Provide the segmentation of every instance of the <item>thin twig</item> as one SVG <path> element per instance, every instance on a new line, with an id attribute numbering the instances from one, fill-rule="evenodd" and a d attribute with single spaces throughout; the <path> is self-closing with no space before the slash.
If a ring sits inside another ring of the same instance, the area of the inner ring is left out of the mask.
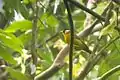
<path id="1" fill-rule="evenodd" d="M 112 40 L 107 44 L 106 43 L 106 47 L 105 45 L 98 53 L 99 56 L 103 50 L 104 51 L 110 44 L 111 46 L 111 43 L 115 43 L 113 42 L 120 38 L 120 36 L 118 36 Z"/>
<path id="2" fill-rule="evenodd" d="M 92 55 L 89 60 L 88 59 L 88 63 L 87 61 L 85 65 L 83 68 L 80 72 L 78 78 L 77 76 L 76 80 L 83 80 L 86 76 L 94 67 L 101 59 L 104 55 L 105 54 L 107 54 L 103 51 L 108 47 L 115 41 L 120 38 L 120 36 L 117 37 L 112 40 L 101 49 L 96 56 L 93 57 Z"/>
<path id="3" fill-rule="evenodd" d="M 72 0 L 68 0 L 69 2 L 77 7 L 78 7 L 83 10 L 89 13 L 95 17 L 102 21 L 105 21 L 105 18 L 103 17 L 91 10 L 77 2 Z"/>
<path id="4" fill-rule="evenodd" d="M 68 4 L 67 0 L 64 0 L 64 3 L 66 7 L 68 14 L 68 19 L 70 27 L 71 35 L 70 42 L 70 46 L 69 59 L 69 80 L 73 80 L 72 79 L 73 74 L 72 76 L 73 71 L 72 73 L 73 66 L 72 63 L 73 63 L 72 59 L 73 61 L 72 57 L 73 59 L 73 49 L 74 35 L 74 29 L 72 17 L 69 5 Z"/>
<path id="5" fill-rule="evenodd" d="M 45 41 L 45 42 L 37 46 L 39 47 L 36 48 L 40 48 L 44 46 L 43 45 L 47 43 L 58 36 L 59 34 L 59 32 L 56 33 L 52 36 L 46 40 Z"/>
<path id="6" fill-rule="evenodd" d="M 120 51 L 115 42 L 113 42 L 113 43 L 116 48 L 118 52 L 119 54 L 120 52 Z M 112 36 L 109 34 L 108 34 L 111 39 L 112 39 Z"/>
<path id="7" fill-rule="evenodd" d="M 66 45 L 63 49 L 61 49 L 61 51 L 58 54 L 57 57 L 55 58 L 54 63 L 52 64 L 52 66 L 56 64 L 60 64 L 56 66 L 59 67 L 59 65 L 60 65 L 64 63 L 64 58 L 65 58 L 65 56 L 68 54 L 70 48 L 69 45 Z M 46 74 L 43 72 L 44 74 L 41 73 L 41 74 L 38 75 L 38 76 L 36 76 L 37 79 L 34 80 L 40 80 L 41 79 L 41 77 L 44 77 L 47 76 L 49 74 L 50 76 L 48 78 L 46 78 L 47 79 L 55 74 L 58 70 L 57 71 L 54 71 L 54 73 L 53 74 L 50 73 L 51 70 L 50 69 L 48 69 L 44 71 L 47 71 Z M 87 30 L 84 30 L 82 32 L 80 32 L 80 34 L 78 35 L 79 36 L 79 38 L 82 38 L 82 36 L 81 35 L 86 35 L 86 37 L 91 33 L 92 30 L 89 33 L 87 33 L 87 36 L 86 33 L 88 29 Z M 111 3 L 109 3 L 109 5 L 108 4 L 104 11 L 103 14 L 105 14 L 106 12 L 109 9 L 109 6 L 111 6 Z M 94 25 L 92 25 L 93 29 L 96 24 L 95 23 L 99 22 L 99 20 L 96 21 L 96 22 L 94 23 Z M 97 57 L 99 59 L 99 57 Z M 95 60 L 98 61 L 98 60 Z M 53 70 L 55 70 L 53 69 Z M 79 35 L 80 35 L 80 36 Z M 95 65 L 95 64 L 94 64 Z M 59 68 L 60 69 L 60 68 Z M 42 76 L 41 76 L 42 75 Z M 45 80 L 45 79 L 44 79 Z"/>
<path id="8" fill-rule="evenodd" d="M 77 35 L 81 38 L 87 37 L 89 34 L 94 33 L 91 31 L 95 31 L 94 30 L 95 25 L 99 23 L 99 20 L 95 20 L 91 26 L 86 28 L 79 33 Z M 108 10 L 111 5 L 112 7 L 112 2 L 110 2 L 106 7 L 102 13 L 102 15 L 106 15 L 105 14 Z"/>
<path id="9" fill-rule="evenodd" d="M 120 65 L 117 66 L 111 69 L 105 73 L 100 77 L 96 80 L 105 80 L 110 76 L 116 72 L 120 70 Z"/>

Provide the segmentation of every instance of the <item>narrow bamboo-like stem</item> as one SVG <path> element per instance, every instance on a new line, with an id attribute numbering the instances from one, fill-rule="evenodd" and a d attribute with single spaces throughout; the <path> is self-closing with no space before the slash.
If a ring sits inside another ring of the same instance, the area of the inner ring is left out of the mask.
<path id="1" fill-rule="evenodd" d="M 39 9 L 38 11 L 37 0 L 35 6 L 35 7 L 33 11 L 34 11 L 34 17 L 33 21 L 32 34 L 31 47 L 31 53 L 33 61 L 33 64 L 36 65 L 37 63 L 37 55 L 36 50 L 37 36 L 37 25 L 38 17 L 38 13 Z"/>
<path id="2" fill-rule="evenodd" d="M 70 46 L 69 59 L 69 80 L 72 80 L 72 75 L 73 77 L 72 72 L 73 74 L 72 68 L 73 70 L 73 64 L 72 66 L 73 62 L 72 59 L 73 61 L 72 57 L 73 59 L 73 49 L 74 35 L 74 27 L 71 13 L 70 8 L 70 6 L 68 4 L 68 0 L 64 0 L 64 3 L 66 7 L 68 14 L 68 18 L 70 29 L 71 35 L 70 42 Z"/>

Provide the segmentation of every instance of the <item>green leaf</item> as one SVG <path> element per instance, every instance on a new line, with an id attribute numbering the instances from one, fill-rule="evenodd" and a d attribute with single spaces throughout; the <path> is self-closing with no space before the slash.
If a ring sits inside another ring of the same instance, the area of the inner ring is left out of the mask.
<path id="1" fill-rule="evenodd" d="M 9 67 L 6 67 L 6 69 L 10 74 L 10 76 L 16 80 L 32 80 L 30 79 L 26 76 L 26 75 L 21 73 L 21 72 L 15 70 Z"/>
<path id="2" fill-rule="evenodd" d="M 27 12 L 29 12 L 27 8 L 26 9 L 25 5 L 21 4 L 19 8 L 20 10 L 20 12 L 25 19 L 28 19 L 29 15 L 29 13 Z"/>
<path id="3" fill-rule="evenodd" d="M 38 55 L 50 65 L 53 61 L 53 57 L 52 53 L 46 52 L 48 51 L 45 52 L 41 50 L 38 50 L 39 53 L 42 53 Z M 47 55 L 47 56 L 46 57 L 46 55 Z"/>
<path id="4" fill-rule="evenodd" d="M 35 0 L 30 0 L 30 2 L 34 3 L 35 2 L 37 1 Z"/>
<path id="5" fill-rule="evenodd" d="M 72 15 L 74 20 L 77 21 L 84 21 L 86 17 L 85 18 L 85 13 L 84 12 L 80 10 L 77 10 L 73 12 Z"/>
<path id="6" fill-rule="evenodd" d="M 42 71 L 50 67 L 53 62 L 53 57 L 52 53 L 51 53 L 46 50 L 42 50 L 38 49 L 37 51 L 39 56 L 42 60 L 42 62 L 40 66 L 41 67 L 41 71 Z"/>
<path id="7" fill-rule="evenodd" d="M 9 26 L 5 29 L 5 32 L 16 32 L 18 30 L 24 31 L 32 28 L 32 22 L 28 20 L 24 20 L 20 21 L 16 21 L 14 22 Z"/>
<path id="8" fill-rule="evenodd" d="M 31 41 L 30 42 L 31 38 L 31 32 L 28 32 L 31 30 L 26 31 L 24 34 L 22 34 L 19 36 L 18 37 L 22 42 L 24 45 L 24 46 L 28 46 Z"/>
<path id="9" fill-rule="evenodd" d="M 119 54 L 116 52 L 111 52 L 113 53 L 109 54 L 107 58 L 100 64 L 99 71 L 99 76 L 103 75 L 103 74 L 114 67 L 118 65 L 120 65 L 120 61 L 119 63 L 120 58 L 120 54 Z M 120 74 L 120 72 L 116 72 L 116 73 L 110 76 L 108 80 L 112 80 L 114 79 L 117 80 L 114 78 L 118 78 L 119 75 L 117 74 Z"/>
<path id="10" fill-rule="evenodd" d="M 95 8 L 95 12 L 96 12 L 101 15 L 101 14 L 108 3 L 106 2 L 102 2 L 96 5 L 98 6 Z"/>
<path id="11" fill-rule="evenodd" d="M 82 12 L 84 11 L 79 10 L 75 10 L 77 11 L 74 11 L 73 15 L 72 13 L 73 17 L 74 23 L 77 31 L 81 31 L 83 28 L 84 23 L 85 19 L 85 13 Z"/>
<path id="12" fill-rule="evenodd" d="M 52 16 L 49 16 L 47 20 L 47 24 L 51 26 L 51 27 L 55 27 L 58 23 L 57 19 L 55 17 L 51 15 Z"/>
<path id="13" fill-rule="evenodd" d="M 35 0 L 24 0 L 22 1 L 26 4 L 29 4 L 29 2 L 34 3 L 37 1 Z"/>
<path id="14" fill-rule="evenodd" d="M 27 4 L 29 3 L 29 0 L 23 0 L 24 3 Z"/>
<path id="15" fill-rule="evenodd" d="M 112 19 L 109 25 L 108 25 L 104 28 L 101 30 L 100 37 L 103 35 L 107 35 L 109 33 L 113 33 L 115 25 L 116 25 L 116 21 L 115 23 L 116 19 L 116 17 L 117 15 L 115 11 L 113 11 L 113 17 L 110 19 Z"/>
<path id="16" fill-rule="evenodd" d="M 3 46 L 2 45 L 1 43 L 0 45 L 1 45 L 0 48 L 0 57 L 1 57 L 6 61 L 11 64 L 16 64 L 17 63 L 16 60 L 15 61 L 11 54 L 8 50 L 9 49 Z"/>
<path id="17" fill-rule="evenodd" d="M 0 42 L 2 42 L 4 46 L 6 46 L 22 54 L 23 52 L 22 51 L 23 47 L 24 47 L 22 43 L 17 37 L 12 34 L 3 32 L 4 31 L 0 30 Z"/>
<path id="18" fill-rule="evenodd" d="M 45 22 L 48 26 L 55 27 L 56 27 L 57 23 L 58 25 L 58 21 L 55 17 L 55 16 L 47 14 L 49 13 L 44 13 L 46 14 L 43 14 L 40 20 Z"/>
<path id="19" fill-rule="evenodd" d="M 9 7 L 7 8 L 16 9 L 14 10 L 19 11 L 20 0 L 4 0 L 5 4 L 5 6 Z"/>

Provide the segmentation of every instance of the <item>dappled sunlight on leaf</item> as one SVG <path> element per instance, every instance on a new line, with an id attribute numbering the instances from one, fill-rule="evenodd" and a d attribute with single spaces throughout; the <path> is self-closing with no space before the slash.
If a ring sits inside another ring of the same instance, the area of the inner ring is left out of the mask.
<path id="1" fill-rule="evenodd" d="M 5 29 L 5 32 L 12 32 L 12 33 L 17 31 L 18 30 L 25 31 L 32 28 L 32 22 L 28 20 L 23 20 L 19 21 L 16 21 L 14 22 L 9 26 Z"/>
<path id="2" fill-rule="evenodd" d="M 3 44 L 4 45 L 22 54 L 23 52 L 22 51 L 23 45 L 21 41 L 16 37 L 12 34 L 8 33 L 3 32 L 5 31 L 0 30 L 0 40 Z"/>
<path id="3" fill-rule="evenodd" d="M 6 61 L 11 64 L 17 64 L 17 62 L 12 56 L 8 49 L 3 46 L 0 44 L 1 45 L 0 48 L 0 57 L 1 57 Z"/>

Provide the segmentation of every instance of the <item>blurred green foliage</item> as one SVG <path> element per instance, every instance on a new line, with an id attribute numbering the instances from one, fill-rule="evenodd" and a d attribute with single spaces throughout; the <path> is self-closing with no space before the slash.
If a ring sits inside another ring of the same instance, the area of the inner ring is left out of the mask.
<path id="1" fill-rule="evenodd" d="M 0 16 L 4 17 L 5 18 L 0 18 L 0 25 L 4 25 L 0 27 L 0 38 L 0 59 L 2 59 L 7 63 L 6 67 L 6 71 L 11 75 L 5 75 L 9 77 L 8 78 L 7 80 L 31 80 L 30 78 L 31 74 L 31 70 L 32 60 L 30 52 L 32 27 L 34 27 L 33 24 L 33 19 L 34 13 L 33 9 L 35 8 L 35 4 L 36 0 L 3 0 L 4 5 L 3 8 L 4 12 L 0 12 Z M 63 38 L 63 37 L 60 32 L 61 31 L 65 29 L 69 29 L 67 14 L 63 1 L 59 0 L 39 0 L 38 3 L 39 9 L 39 13 L 37 27 L 37 43 L 36 48 L 37 46 L 37 52 L 39 60 L 39 65 L 38 63 L 36 73 L 38 74 L 45 70 L 51 66 L 56 56 L 63 47 L 65 44 Z M 101 59 L 101 60 L 90 72 L 86 77 L 86 80 L 92 80 L 102 75 L 109 70 L 114 67 L 120 64 L 119 59 L 120 61 L 120 39 L 119 39 L 113 43 L 105 50 L 107 53 L 105 57 Z M 100 36 L 101 38 L 99 42 L 98 51 L 103 47 L 105 46 L 107 42 L 111 41 L 112 38 L 119 36 L 119 32 L 115 29 L 116 25 L 117 14 L 116 14 L 115 10 L 116 6 L 114 6 L 113 10 L 113 16 L 111 17 L 110 24 L 106 26 L 101 31 L 97 31 L 100 33 L 96 35 L 93 34 L 89 35 L 89 37 L 85 39 L 85 41 L 90 49 L 92 50 L 96 44 L 96 42 Z M 76 32 L 80 32 L 84 28 L 84 24 L 86 17 L 86 16 L 85 12 L 80 9 L 77 8 L 71 4 L 70 3 L 72 16 Z M 49 79 L 52 80 L 68 80 L 68 59 L 68 55 L 66 59 L 65 57 L 65 62 L 67 63 L 64 67 L 53 76 Z M 85 54 L 85 52 L 77 51 L 74 50 L 74 54 L 79 54 L 77 59 L 78 59 L 78 63 L 74 63 L 74 70 L 73 72 L 74 78 L 76 77 L 78 72 L 81 67 L 88 59 L 85 58 L 81 53 Z M 104 8 L 109 1 L 101 1 L 101 2 L 97 4 L 97 6 L 95 10 L 98 14 L 101 14 L 102 10 L 104 10 Z M 109 77 L 107 80 L 119 80 L 120 74 L 120 72 L 116 72 L 116 73 Z M 15 20 L 15 11 L 16 12 L 21 15 L 24 19 L 22 20 Z M 82 3 L 83 5 L 84 0 L 75 0 Z M 1 66 L 6 64 L 0 64 L 0 66 Z M 53 37 L 56 33 L 57 35 Z M 114 5 L 117 5 L 117 4 L 114 3 Z M 52 37 L 54 38 L 50 39 Z M 2 74 L 1 72 L 0 75 Z"/>

